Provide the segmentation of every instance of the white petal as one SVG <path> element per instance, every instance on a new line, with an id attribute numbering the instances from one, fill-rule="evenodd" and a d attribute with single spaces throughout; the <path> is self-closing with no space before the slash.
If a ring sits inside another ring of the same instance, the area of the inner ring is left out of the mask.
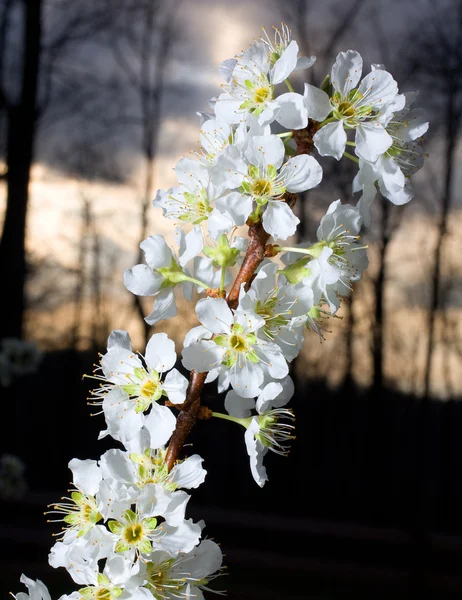
<path id="1" fill-rule="evenodd" d="M 126 349 L 130 351 L 132 350 L 132 346 L 130 337 L 127 331 L 121 330 L 114 330 L 109 334 L 107 345 L 108 349 L 113 346 L 118 346 Z"/>
<path id="2" fill-rule="evenodd" d="M 326 119 L 332 110 L 329 97 L 324 91 L 312 85 L 305 83 L 304 90 L 304 104 L 306 108 L 308 117 L 320 122 Z"/>
<path id="3" fill-rule="evenodd" d="M 295 233 L 297 226 L 300 221 L 295 215 L 289 206 L 284 201 L 269 201 L 262 218 L 263 226 L 266 232 L 273 236 L 274 240 L 282 239 L 283 241 Z"/>
<path id="4" fill-rule="evenodd" d="M 280 379 L 286 376 L 289 370 L 287 362 L 282 353 L 279 347 L 275 344 L 265 344 L 264 351 L 264 356 L 267 362 L 269 363 L 266 368 L 271 376 L 275 379 Z"/>
<path id="5" fill-rule="evenodd" d="M 322 168 L 316 159 L 303 153 L 290 159 L 283 167 L 281 171 L 281 176 L 284 177 L 284 183 L 288 192 L 293 193 L 298 193 L 315 187 L 321 182 L 323 174 Z"/>
<path id="6" fill-rule="evenodd" d="M 207 372 L 215 368 L 223 361 L 224 350 L 212 341 L 202 341 L 200 342 L 194 342 L 183 349 L 182 358 L 182 365 L 188 370 L 194 370 L 198 372 Z"/>
<path id="7" fill-rule="evenodd" d="M 111 449 L 102 455 L 100 462 L 101 466 L 101 470 L 105 478 L 113 478 L 126 483 L 134 484 L 138 480 L 133 462 L 128 457 L 127 453 L 117 449 Z"/>
<path id="8" fill-rule="evenodd" d="M 363 79 L 357 91 L 363 96 L 357 105 L 360 106 L 371 106 L 375 109 L 379 109 L 394 99 L 398 92 L 398 87 L 396 82 L 388 71 L 378 70 L 374 70 Z"/>
<path id="9" fill-rule="evenodd" d="M 363 64 L 362 58 L 358 52 L 349 49 L 348 51 L 339 53 L 333 66 L 331 72 L 331 82 L 335 90 L 340 92 L 345 97 L 350 91 L 356 87 L 361 77 Z"/>
<path id="10" fill-rule="evenodd" d="M 73 474 L 73 481 L 76 487 L 78 488 L 86 494 L 94 496 L 98 490 L 102 477 L 101 471 L 96 461 L 92 460 L 86 460 L 72 459 L 68 465 Z"/>
<path id="11" fill-rule="evenodd" d="M 184 241 L 185 243 L 185 247 L 184 251 L 180 254 L 179 262 L 182 267 L 185 267 L 188 262 L 201 253 L 204 245 L 203 240 L 201 229 L 199 225 L 196 225 L 185 237 Z"/>
<path id="12" fill-rule="evenodd" d="M 187 564 L 192 578 L 199 580 L 203 579 L 207 579 L 209 575 L 213 574 L 221 568 L 223 556 L 220 547 L 213 541 L 209 539 L 205 539 L 195 548 L 193 550 L 188 557 L 192 559 Z"/>
<path id="13" fill-rule="evenodd" d="M 108 380 L 117 385 L 124 385 L 127 381 L 125 374 L 132 374 L 134 368 L 142 368 L 142 363 L 136 354 L 131 351 L 119 346 L 112 346 L 105 355 L 104 354 L 101 360 L 101 365 L 104 375 Z"/>
<path id="14" fill-rule="evenodd" d="M 251 398 L 245 398 L 239 395 L 232 390 L 227 393 L 224 404 L 226 411 L 232 416 L 239 418 L 246 418 L 250 416 L 255 408 L 255 401 Z"/>
<path id="15" fill-rule="evenodd" d="M 374 162 L 379 158 L 379 156 L 386 152 L 393 142 L 392 138 L 378 121 L 373 123 L 364 123 L 358 126 L 356 130 L 356 154 L 367 161 Z"/>
<path id="16" fill-rule="evenodd" d="M 240 108 L 242 101 L 235 98 L 226 92 L 221 94 L 217 99 L 215 107 L 215 113 L 217 118 L 229 124 L 238 124 L 245 119 L 245 113 Z"/>
<path id="17" fill-rule="evenodd" d="M 287 129 L 301 129 L 306 127 L 308 122 L 308 116 L 303 96 L 293 92 L 288 92 L 277 97 L 276 102 L 277 103 L 276 118 L 277 122 Z"/>
<path id="18" fill-rule="evenodd" d="M 312 56 L 308 57 L 303 56 L 298 58 L 297 63 L 295 70 L 296 71 L 304 70 L 305 69 L 310 67 L 314 64 L 316 60 L 316 56 Z"/>
<path id="19" fill-rule="evenodd" d="M 231 217 L 235 225 L 240 226 L 244 225 L 246 223 L 247 219 L 252 211 L 253 205 L 252 198 L 249 196 L 241 194 L 237 192 L 233 192 L 216 200 L 216 207 L 222 212 L 226 211 Z"/>
<path id="20" fill-rule="evenodd" d="M 202 468 L 203 459 L 199 455 L 195 454 L 174 466 L 171 472 L 171 480 L 181 488 L 196 488 L 205 480 L 206 470 Z"/>
<path id="21" fill-rule="evenodd" d="M 275 63 L 270 73 L 270 80 L 273 85 L 283 82 L 294 70 L 297 64 L 298 44 L 293 39 L 282 53 L 279 59 Z"/>
<path id="22" fill-rule="evenodd" d="M 176 404 L 184 402 L 186 396 L 186 392 L 188 385 L 188 380 L 176 369 L 172 369 L 167 375 L 163 384 L 163 388 L 167 393 L 168 398 L 171 402 Z"/>
<path id="23" fill-rule="evenodd" d="M 159 290 L 164 278 L 159 274 L 153 272 L 149 266 L 142 264 L 137 264 L 133 268 L 125 270 L 124 275 L 124 286 L 132 293 L 139 296 L 152 296 Z"/>
<path id="24" fill-rule="evenodd" d="M 143 414 L 137 414 L 127 394 L 119 388 L 114 388 L 104 397 L 103 404 L 103 409 L 108 429 L 107 433 L 124 444 L 134 438 L 139 432 L 143 426 L 144 422 L 144 418 Z"/>
<path id="25" fill-rule="evenodd" d="M 208 329 L 200 325 L 193 328 L 187 333 L 184 339 L 183 345 L 186 347 L 192 343 L 199 341 L 203 339 L 210 339 L 212 333 Z"/>
<path id="26" fill-rule="evenodd" d="M 223 233 L 227 235 L 234 225 L 233 219 L 229 215 L 227 212 L 221 211 L 216 208 L 211 211 L 208 217 L 207 223 L 208 231 L 211 237 L 216 241 Z"/>
<path id="27" fill-rule="evenodd" d="M 209 180 L 209 176 L 207 168 L 197 160 L 188 158 L 182 158 L 177 164 L 174 169 L 177 178 L 179 183 L 185 186 L 188 190 L 192 192 L 198 189 L 207 188 Z"/>
<path id="28" fill-rule="evenodd" d="M 255 434 L 259 433 L 258 419 L 254 418 L 246 431 L 244 436 L 247 450 L 250 458 L 250 466 L 253 478 L 260 487 L 262 487 L 268 479 L 266 470 L 263 464 L 263 458 L 267 451 L 267 449 L 259 440 L 255 439 Z"/>
<path id="29" fill-rule="evenodd" d="M 342 121 L 336 121 L 323 126 L 313 137 L 314 144 L 321 156 L 332 156 L 339 160 L 342 158 L 346 146 L 347 136 Z"/>
<path id="30" fill-rule="evenodd" d="M 264 379 L 262 370 L 259 364 L 254 364 L 247 361 L 240 363 L 238 362 L 229 370 L 230 376 L 230 381 L 233 388 L 236 393 L 246 398 L 252 398 L 258 395 L 260 387 Z"/>
<path id="31" fill-rule="evenodd" d="M 149 237 L 140 243 L 140 247 L 144 252 L 147 264 L 153 269 L 156 269 L 170 266 L 172 258 L 172 253 L 165 241 L 162 235 L 157 234 Z"/>
<path id="32" fill-rule="evenodd" d="M 131 505 L 135 502 L 139 492 L 134 488 L 114 479 L 105 479 L 99 487 L 98 494 L 98 510 L 104 518 L 105 522 L 108 518 L 119 520 L 125 511 L 130 509 Z"/>
<path id="33" fill-rule="evenodd" d="M 222 62 L 219 68 L 220 74 L 222 75 L 226 82 L 230 82 L 231 80 L 233 75 L 233 71 L 237 63 L 237 60 L 233 58 L 229 59 L 227 59 Z"/>
<path id="34" fill-rule="evenodd" d="M 168 441 L 176 426 L 176 419 L 172 412 L 169 408 L 153 403 L 149 414 L 145 419 L 145 428 L 149 431 L 151 439 L 151 448 L 155 449 L 164 446 Z"/>
<path id="35" fill-rule="evenodd" d="M 167 333 L 160 333 L 152 335 L 146 347 L 145 358 L 147 365 L 150 370 L 156 370 L 159 374 L 169 370 L 176 364 L 177 356 L 175 350 L 175 344 L 173 340 L 169 339 Z"/>
<path id="36" fill-rule="evenodd" d="M 267 136 L 256 136 L 251 139 L 245 153 L 248 160 L 252 165 L 261 166 L 266 166 L 271 165 L 278 169 L 282 165 L 285 153 L 283 141 L 278 137 L 274 135 L 269 135 Z"/>
<path id="37" fill-rule="evenodd" d="M 148 324 L 153 325 L 162 320 L 177 316 L 177 310 L 173 288 L 169 288 L 160 292 L 156 297 L 153 310 L 145 319 Z"/>
<path id="38" fill-rule="evenodd" d="M 175 555 L 179 552 L 191 552 L 198 543 L 202 532 L 200 525 L 193 523 L 191 519 L 183 521 L 181 525 L 177 527 L 173 527 L 167 524 L 163 525 L 165 533 L 160 542 L 163 549 Z"/>
<path id="39" fill-rule="evenodd" d="M 196 304 L 196 313 L 199 320 L 208 330 L 215 334 L 224 333 L 229 333 L 230 328 L 234 321 L 233 315 L 229 307 L 224 299 L 203 298 Z"/>

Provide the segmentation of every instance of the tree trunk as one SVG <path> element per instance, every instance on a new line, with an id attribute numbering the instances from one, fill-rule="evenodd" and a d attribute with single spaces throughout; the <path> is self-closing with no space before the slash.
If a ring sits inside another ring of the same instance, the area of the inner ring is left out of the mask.
<path id="1" fill-rule="evenodd" d="M 26 220 L 29 192 L 30 171 L 32 166 L 36 118 L 36 107 L 41 31 L 41 0 L 24 0 L 25 24 L 23 38 L 24 57 L 23 76 L 20 99 L 18 105 L 8 107 L 7 152 L 7 204 L 2 238 L 0 242 L 0 267 L 5 287 L 2 299 L 4 317 L 0 321 L 0 337 L 21 337 L 23 329 L 23 315 L 25 304 L 25 291 L 26 261 L 25 248 Z"/>

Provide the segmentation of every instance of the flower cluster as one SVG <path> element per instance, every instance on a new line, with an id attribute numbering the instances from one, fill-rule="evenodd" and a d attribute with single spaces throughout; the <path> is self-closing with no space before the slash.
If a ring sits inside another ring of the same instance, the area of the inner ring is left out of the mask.
<path id="1" fill-rule="evenodd" d="M 109 335 L 108 347 L 92 377 L 100 383 L 90 398 L 107 423 L 99 437 L 111 436 L 126 449 L 107 451 L 98 461 L 73 459 L 69 464 L 74 476 L 71 494 L 50 507 L 50 513 L 63 524 L 62 534 L 50 552 L 50 565 L 67 569 L 76 584 L 86 586 L 64 598 L 150 599 L 201 598 L 210 581 L 220 574 L 222 557 L 219 547 L 209 539 L 201 540 L 202 524 L 186 519 L 187 491 L 202 484 L 206 473 L 197 454 L 181 461 L 179 455 L 190 427 L 198 419 L 220 418 L 242 426 L 252 475 L 260 487 L 268 480 L 263 460 L 269 450 L 285 456 L 294 437 L 294 414 L 287 405 L 295 390 L 288 368 L 300 351 L 306 326 L 323 335 L 323 318 L 337 313 L 341 302 L 368 266 L 367 249 L 360 241 L 360 230 L 370 222 L 370 207 L 378 190 L 395 205 L 412 199 L 411 176 L 423 163 L 420 139 L 429 126 L 420 110 L 410 108 L 417 94 L 400 94 L 392 76 L 378 64 L 362 79 L 362 56 L 352 50 L 340 53 L 320 89 L 306 82 L 303 94 L 296 93 L 289 77 L 310 67 L 316 58 L 298 57 L 298 47 L 285 24 L 272 40 L 266 34 L 246 51 L 222 63 L 223 92 L 210 102 L 211 113 L 200 113 L 200 149 L 176 163 L 177 185 L 157 192 L 153 205 L 177 224 L 176 247 L 171 248 L 160 234 L 153 234 L 141 243 L 146 262 L 125 270 L 124 285 L 135 295 L 154 297 L 154 308 L 145 320 L 151 325 L 176 315 L 175 288 L 180 286 L 186 299 L 205 292 L 194 307 L 199 324 L 186 334 L 181 358 L 183 368 L 191 372 L 189 381 L 175 367 L 177 357 L 174 343 L 163 332 L 152 335 L 143 355 L 133 352 L 128 332 L 117 330 Z M 316 241 L 284 246 L 280 245 L 294 234 L 299 220 L 292 210 L 297 194 L 320 185 L 324 170 L 311 153 L 315 148 L 321 157 L 354 160 L 359 166 L 352 190 L 362 194 L 356 205 L 333 201 L 320 221 Z M 202 386 L 215 382 L 225 396 L 223 413 L 199 406 Z M 23 577 L 32 598 L 50 598 L 44 585 Z M 239 228 L 247 225 L 250 239 L 237 235 Z"/>

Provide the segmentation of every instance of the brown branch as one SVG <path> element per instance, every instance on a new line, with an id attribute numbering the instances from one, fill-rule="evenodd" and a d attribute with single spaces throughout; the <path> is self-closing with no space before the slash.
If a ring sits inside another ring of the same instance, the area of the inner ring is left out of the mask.
<path id="1" fill-rule="evenodd" d="M 178 416 L 175 430 L 172 435 L 167 451 L 165 461 L 167 466 L 170 471 L 178 458 L 187 437 L 197 421 L 210 418 L 212 413 L 205 407 L 200 404 L 201 393 L 207 374 L 191 371 L 189 384 L 186 394 L 186 401 L 181 405 L 174 405 L 182 411 Z M 266 245 L 270 236 L 263 228 L 261 221 L 249 224 L 249 244 L 242 264 L 226 300 L 228 306 L 232 309 L 237 308 L 242 284 L 247 292 L 253 279 L 256 270 L 266 256 Z M 313 148 L 312 137 L 317 129 L 317 123 L 310 120 L 307 129 L 294 131 L 294 139 L 297 144 L 297 154 L 310 153 Z M 292 209 L 296 199 L 296 195 L 287 193 L 284 199 Z M 216 297 L 214 293 L 210 293 L 210 297 Z"/>

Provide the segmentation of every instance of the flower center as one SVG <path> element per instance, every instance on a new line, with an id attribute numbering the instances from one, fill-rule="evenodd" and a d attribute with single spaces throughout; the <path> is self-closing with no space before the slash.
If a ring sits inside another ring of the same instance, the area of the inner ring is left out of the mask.
<path id="1" fill-rule="evenodd" d="M 356 112 L 354 107 L 347 101 L 342 101 L 338 107 L 338 112 L 342 114 L 343 116 L 348 118 L 353 117 L 354 117 L 355 113 Z"/>
<path id="2" fill-rule="evenodd" d="M 158 381 L 155 381 L 151 379 L 147 379 L 141 386 L 140 393 L 144 398 L 150 399 L 156 394 L 158 387 Z"/>
<path id="3" fill-rule="evenodd" d="M 259 87 L 255 89 L 254 94 L 254 102 L 257 104 L 261 104 L 263 103 L 270 97 L 271 93 L 270 89 L 267 87 Z"/>
<path id="4" fill-rule="evenodd" d="M 247 351 L 248 347 L 247 346 L 246 340 L 242 337 L 238 335 L 235 334 L 230 337 L 229 343 L 231 348 L 236 351 L 241 352 Z"/>
<path id="5" fill-rule="evenodd" d="M 271 196 L 272 185 L 271 181 L 263 179 L 258 179 L 253 182 L 252 190 L 254 195 L 259 197 L 264 196 Z"/>
<path id="6" fill-rule="evenodd" d="M 143 527 L 139 522 L 134 524 L 130 525 L 125 528 L 123 537 L 128 544 L 136 544 L 143 538 L 144 532 Z"/>

